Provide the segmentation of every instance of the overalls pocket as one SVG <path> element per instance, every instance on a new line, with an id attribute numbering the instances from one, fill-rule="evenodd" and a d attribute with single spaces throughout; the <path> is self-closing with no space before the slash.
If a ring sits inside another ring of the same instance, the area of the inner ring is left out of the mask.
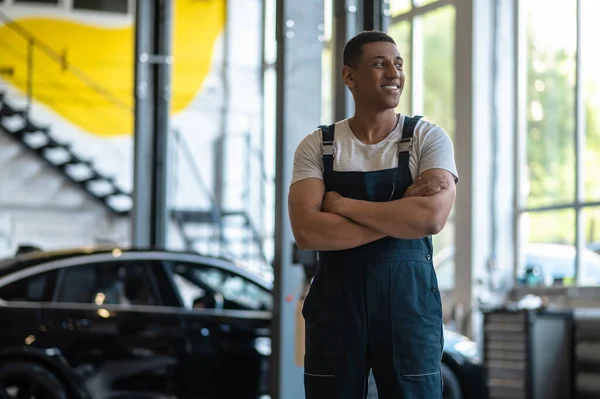
<path id="1" fill-rule="evenodd" d="M 305 357 L 304 361 L 305 381 L 308 377 L 332 379 L 335 373 L 336 364 L 340 354 L 339 330 L 336 321 L 336 309 L 332 308 L 327 291 L 327 268 L 320 265 L 314 278 L 303 306 L 302 313 L 305 320 Z M 324 382 L 318 379 L 319 384 Z"/>
<path id="2" fill-rule="evenodd" d="M 397 266 L 397 270 L 392 287 L 392 328 L 394 359 L 396 369 L 407 379 L 421 379 L 439 376 L 441 363 L 443 340 L 442 310 L 440 297 L 432 265 L 428 262 L 413 262 L 404 262 Z"/>
<path id="3" fill-rule="evenodd" d="M 309 287 L 308 293 L 304 301 L 302 309 L 302 314 L 304 318 L 307 323 L 313 319 L 315 314 L 314 311 L 324 299 L 325 300 L 324 296 L 325 286 L 324 288 L 325 281 L 323 281 L 324 277 L 324 268 L 325 268 L 323 264 L 319 264 L 316 270 L 313 278 Z"/>

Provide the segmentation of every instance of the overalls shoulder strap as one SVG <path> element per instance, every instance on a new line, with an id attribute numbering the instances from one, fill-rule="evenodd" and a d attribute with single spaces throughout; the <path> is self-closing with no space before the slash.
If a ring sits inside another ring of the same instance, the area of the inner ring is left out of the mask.
<path id="1" fill-rule="evenodd" d="M 401 140 L 401 144 L 405 143 L 410 144 L 411 141 L 414 134 L 415 127 L 418 122 L 423 116 L 417 115 L 412 117 L 405 116 L 403 127 L 403 131 Z M 401 152 L 408 152 L 409 146 L 410 145 L 401 146 Z M 402 148 L 406 147 L 406 149 Z"/>
<path id="2" fill-rule="evenodd" d="M 399 158 L 398 161 L 399 170 L 403 170 L 403 172 L 409 180 L 407 181 L 412 181 L 412 177 L 410 171 L 409 164 L 410 150 L 415 129 L 416 125 L 422 116 L 417 115 L 413 117 L 405 116 L 403 127 L 402 137 L 399 144 L 398 155 Z"/>
<path id="3" fill-rule="evenodd" d="M 323 173 L 329 173 L 333 171 L 333 160 L 335 156 L 334 145 L 335 124 L 327 126 L 319 126 L 322 132 L 322 143 L 321 150 L 323 162 Z"/>

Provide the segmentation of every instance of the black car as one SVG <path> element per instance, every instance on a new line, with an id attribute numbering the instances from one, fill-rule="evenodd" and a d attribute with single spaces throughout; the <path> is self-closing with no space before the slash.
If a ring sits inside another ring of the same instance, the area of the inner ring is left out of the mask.
<path id="1" fill-rule="evenodd" d="M 128 398 L 268 398 L 268 368 L 271 351 L 270 324 L 273 300 L 270 283 L 226 260 L 191 253 L 141 250 L 88 248 L 61 252 L 31 252 L 0 262 L 0 399 Z M 485 375 L 473 342 L 447 332 L 443 360 L 444 366 L 445 398 L 485 398 Z"/>

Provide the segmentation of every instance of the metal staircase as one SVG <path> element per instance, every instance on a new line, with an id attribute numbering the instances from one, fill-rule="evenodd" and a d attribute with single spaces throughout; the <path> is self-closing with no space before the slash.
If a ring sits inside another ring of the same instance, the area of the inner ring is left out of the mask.
<path id="1" fill-rule="evenodd" d="M 95 168 L 92 161 L 83 159 L 74 153 L 69 143 L 62 142 L 53 137 L 49 127 L 39 126 L 29 118 L 27 110 L 23 109 L 18 109 L 10 104 L 5 93 L 0 93 L 0 130 L 35 155 L 49 167 L 57 171 L 69 181 L 82 189 L 91 199 L 105 207 L 111 212 L 117 215 L 125 215 L 129 213 L 132 205 L 131 196 L 116 185 L 113 177 L 104 175 Z"/>
<path id="2" fill-rule="evenodd" d="M 43 162 L 48 167 L 58 172 L 95 202 L 106 208 L 114 215 L 127 217 L 133 205 L 131 195 L 117 185 L 114 178 L 103 173 L 90 159 L 86 159 L 73 150 L 71 143 L 65 141 L 48 126 L 43 126 L 35 121 L 35 115 L 32 111 L 33 93 L 33 50 L 42 51 L 50 62 L 56 63 L 65 73 L 72 74 L 79 82 L 116 107 L 130 107 L 103 87 L 66 59 L 65 53 L 57 52 L 0 11 L 0 22 L 8 26 L 27 42 L 27 51 L 19 55 L 27 62 L 27 91 L 24 105 L 20 94 L 13 96 L 8 88 L 0 87 L 0 134 L 5 134 Z M 231 210 L 221 209 L 214 196 L 205 186 L 190 147 L 177 132 L 172 132 L 178 155 L 188 163 L 185 170 L 187 184 L 191 183 L 199 187 L 203 197 L 209 199 L 209 206 L 171 210 L 170 217 L 181 233 L 187 249 L 266 265 L 267 261 L 263 249 L 263 229 L 256 227 L 264 221 L 261 213 L 252 217 L 247 193 L 239 209 Z M 0 75 L 13 77 L 15 65 L 3 65 L 0 59 Z M 0 55 L 2 50 L 15 52 L 0 40 Z M 250 184 L 249 170 L 245 169 L 245 183 Z M 226 231 L 236 230 L 234 237 L 228 237 Z M 264 198 L 264 188 L 261 188 L 261 198 Z"/>
<path id="3" fill-rule="evenodd" d="M 43 126 L 35 122 L 32 117 L 33 89 L 34 51 L 42 52 L 49 60 L 57 65 L 66 73 L 71 74 L 84 85 L 91 88 L 103 99 L 122 107 L 126 105 L 66 59 L 65 55 L 57 52 L 4 13 L 0 11 L 0 22 L 18 35 L 27 44 L 26 51 L 16 49 L 9 43 L 0 40 L 0 49 L 16 56 L 27 62 L 26 71 L 22 74 L 27 76 L 26 104 L 9 95 L 9 86 L 3 89 L 0 85 L 0 131 L 21 145 L 29 152 L 37 156 L 44 164 L 60 173 L 70 182 L 81 189 L 88 197 L 108 210 L 115 215 L 127 215 L 132 207 L 132 197 L 117 185 L 114 178 L 103 173 L 95 166 L 93 161 L 83 158 L 74 152 L 70 143 L 58 139 L 48 126 Z M 13 77 L 16 66 L 0 64 L 0 73 L 4 76 Z"/>

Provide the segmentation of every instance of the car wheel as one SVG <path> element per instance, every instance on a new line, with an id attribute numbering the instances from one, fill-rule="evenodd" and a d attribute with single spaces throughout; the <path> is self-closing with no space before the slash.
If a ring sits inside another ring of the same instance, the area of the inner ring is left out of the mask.
<path id="1" fill-rule="evenodd" d="M 0 364 L 0 399 L 24 398 L 31 399 L 67 399 L 68 396 L 62 383 L 58 380 L 54 374 L 45 368 L 33 362 L 17 361 L 13 362 Z"/>
<path id="2" fill-rule="evenodd" d="M 460 383 L 457 377 L 453 371 L 446 365 L 442 363 L 441 368 L 442 372 L 443 384 L 443 399 L 462 399 L 462 393 Z"/>

